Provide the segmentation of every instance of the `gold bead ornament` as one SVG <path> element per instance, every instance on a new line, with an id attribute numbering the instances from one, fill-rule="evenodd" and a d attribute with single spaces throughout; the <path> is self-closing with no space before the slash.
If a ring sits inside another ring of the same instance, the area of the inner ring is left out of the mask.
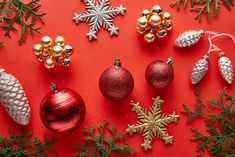
<path id="1" fill-rule="evenodd" d="M 163 37 L 167 36 L 167 31 L 170 31 L 172 28 L 172 19 L 171 14 L 167 12 L 163 12 L 162 8 L 158 5 L 154 5 L 156 6 L 153 6 L 152 11 L 146 10 L 148 9 L 143 10 L 140 17 L 138 18 L 137 23 L 136 29 L 138 33 L 144 36 L 144 40 L 149 43 L 155 42 L 156 38 L 165 38 Z"/>
<path id="2" fill-rule="evenodd" d="M 60 36 L 57 36 L 54 41 L 48 36 L 44 36 L 41 40 L 41 43 L 39 44 L 34 45 L 33 50 L 34 54 L 36 57 L 38 61 L 43 63 L 45 68 L 50 70 L 51 69 L 55 68 L 57 66 L 68 67 L 70 64 L 70 56 L 72 55 L 73 51 L 73 47 L 69 45 L 65 45 L 65 41 L 64 37 Z"/>

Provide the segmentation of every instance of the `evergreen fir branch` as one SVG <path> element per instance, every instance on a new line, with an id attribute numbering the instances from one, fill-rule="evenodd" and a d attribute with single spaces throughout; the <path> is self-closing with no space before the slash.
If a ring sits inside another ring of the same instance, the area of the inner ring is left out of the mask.
<path id="1" fill-rule="evenodd" d="M 81 157 L 108 157 L 112 154 L 116 154 L 119 157 L 127 157 L 134 153 L 134 149 L 129 146 L 125 138 L 126 137 L 123 137 L 122 133 L 118 134 L 116 129 L 109 126 L 108 127 L 108 123 L 105 119 L 103 123 L 103 124 L 98 125 L 98 132 L 96 136 L 95 133 L 95 126 L 89 127 L 91 128 L 87 127 L 84 131 L 89 135 L 83 137 L 85 141 L 83 144 L 79 144 L 81 143 L 76 144 L 78 149 L 76 153 L 76 156 Z M 111 135 L 109 137 L 105 136 L 106 131 L 107 132 Z"/>
<path id="2" fill-rule="evenodd" d="M 40 27 L 36 26 L 37 21 L 41 22 L 42 24 L 44 23 L 42 18 L 47 13 L 39 13 L 39 11 L 41 7 L 42 6 L 37 3 L 41 0 L 32 0 L 28 3 L 25 3 L 19 0 L 0 0 L 0 9 L 1 7 L 0 14 L 0 29 L 4 30 L 5 32 L 5 36 L 9 38 L 11 38 L 11 32 L 20 32 L 20 37 L 18 41 L 19 44 L 22 44 L 25 40 L 26 37 L 28 33 L 33 36 L 33 33 L 40 33 Z M 20 30 L 17 29 L 16 24 L 20 25 Z"/>
<path id="3" fill-rule="evenodd" d="M 206 15 L 208 20 L 211 21 L 212 19 L 212 17 L 216 17 L 218 13 L 219 12 L 222 5 L 226 7 L 227 9 L 227 10 L 231 11 L 231 8 L 234 7 L 234 0 L 190 0 L 190 2 L 187 1 L 189 0 L 175 0 L 169 5 L 172 7 L 176 7 L 178 12 L 181 8 L 181 4 L 183 4 L 183 8 L 186 8 L 188 3 L 191 3 L 191 9 L 189 10 L 197 12 L 197 15 L 195 16 L 195 20 L 201 21 L 203 15 Z"/>
<path id="4" fill-rule="evenodd" d="M 0 156 L 6 156 L 12 157 L 12 156 L 16 157 L 20 157 L 24 156 L 29 157 L 33 156 L 38 157 L 46 157 L 48 156 L 46 152 L 48 151 L 52 152 L 55 150 L 54 149 L 51 145 L 51 144 L 53 141 L 52 139 L 48 139 L 45 135 L 44 137 L 44 141 L 43 142 L 35 138 L 32 141 L 32 132 L 27 132 L 23 130 L 18 134 L 9 129 L 8 131 L 10 136 L 9 138 L 6 137 L 2 135 L 0 135 Z"/>
<path id="5" fill-rule="evenodd" d="M 186 104 L 183 105 L 184 109 L 182 112 L 190 114 L 189 115 L 188 119 L 189 123 L 195 117 L 200 115 L 205 117 L 204 122 L 207 128 L 207 135 L 200 133 L 196 128 L 192 128 L 194 135 L 194 137 L 190 139 L 193 140 L 198 141 L 197 150 L 199 156 L 203 156 L 203 153 L 206 149 L 211 155 L 213 157 L 235 156 L 235 108 L 234 110 L 235 104 L 235 95 L 228 94 L 225 89 L 219 92 L 219 100 L 213 100 L 207 101 L 207 104 L 212 106 L 207 107 L 202 101 L 199 94 L 196 97 L 196 104 L 195 111 L 191 111 Z M 221 111 L 219 112 L 213 112 L 213 107 L 219 107 Z"/>

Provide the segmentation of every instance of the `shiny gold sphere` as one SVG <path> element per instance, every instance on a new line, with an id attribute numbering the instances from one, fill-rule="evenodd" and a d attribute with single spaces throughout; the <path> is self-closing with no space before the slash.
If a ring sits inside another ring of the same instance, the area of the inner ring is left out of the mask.
<path id="1" fill-rule="evenodd" d="M 63 58 L 61 62 L 62 66 L 65 66 L 66 67 L 70 65 L 70 58 L 68 57 L 64 58 Z"/>
<path id="2" fill-rule="evenodd" d="M 171 18 L 172 20 L 171 15 L 171 14 L 167 12 L 164 12 L 163 15 L 163 19 L 167 22 L 171 22 Z"/>
<path id="3" fill-rule="evenodd" d="M 152 12 L 157 14 L 158 14 L 158 15 L 162 13 L 162 9 L 159 5 L 155 5 L 154 7 L 153 5 Z"/>
<path id="4" fill-rule="evenodd" d="M 65 55 L 71 55 L 73 52 L 73 47 L 70 45 L 65 45 L 64 47 L 64 51 Z"/>
<path id="5" fill-rule="evenodd" d="M 171 30 L 172 28 L 172 24 L 171 23 L 167 23 L 165 24 L 166 30 Z"/>
<path id="6" fill-rule="evenodd" d="M 145 29 L 143 28 L 138 27 L 140 26 L 136 26 L 136 31 L 140 34 L 144 34 L 145 33 Z"/>
<path id="7" fill-rule="evenodd" d="M 42 46 L 47 47 L 51 46 L 52 44 L 52 39 L 48 36 L 44 36 L 43 38 L 42 36 L 41 42 Z"/>
<path id="8" fill-rule="evenodd" d="M 156 27 L 160 25 L 161 24 L 161 20 L 160 16 L 159 16 L 155 14 L 153 15 L 149 18 L 149 24 L 150 22 L 151 26 Z"/>
<path id="9" fill-rule="evenodd" d="M 37 54 L 37 56 L 42 54 L 42 45 L 41 44 L 37 44 L 35 45 L 34 46 L 33 51 L 36 56 Z"/>
<path id="10" fill-rule="evenodd" d="M 145 42 L 146 41 L 149 43 L 153 42 L 155 39 L 155 35 L 151 33 L 148 33 L 144 35 Z"/>
<path id="11" fill-rule="evenodd" d="M 43 60 L 43 56 L 37 56 L 36 59 L 40 62 L 44 61 Z"/>
<path id="12" fill-rule="evenodd" d="M 166 36 L 167 34 L 166 30 L 162 29 L 163 30 L 159 30 L 157 33 L 157 37 L 162 38 Z"/>
<path id="13" fill-rule="evenodd" d="M 148 19 L 147 21 L 146 17 L 140 17 L 139 19 L 138 17 L 137 24 L 139 27 L 143 28 L 147 27 L 148 23 Z"/>
<path id="14" fill-rule="evenodd" d="M 55 67 L 55 61 L 54 63 L 53 59 L 49 58 L 47 58 L 44 63 L 44 65 L 47 69 L 51 69 Z"/>
<path id="15" fill-rule="evenodd" d="M 57 36 L 55 39 L 55 43 L 60 46 L 64 46 L 65 41 L 64 37 L 60 36 Z"/>
<path id="16" fill-rule="evenodd" d="M 60 57 L 62 53 L 63 49 L 61 46 L 59 46 L 57 45 L 53 47 L 53 55 L 56 57 Z"/>
<path id="17" fill-rule="evenodd" d="M 142 11 L 141 16 L 145 16 L 146 17 L 150 15 L 150 11 L 146 9 Z"/>

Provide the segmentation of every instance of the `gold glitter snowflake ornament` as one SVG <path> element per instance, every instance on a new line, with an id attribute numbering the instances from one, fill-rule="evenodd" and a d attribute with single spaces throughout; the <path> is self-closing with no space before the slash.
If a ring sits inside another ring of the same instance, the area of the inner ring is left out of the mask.
<path id="1" fill-rule="evenodd" d="M 152 142 L 155 137 L 163 139 L 165 142 L 165 144 L 170 143 L 172 143 L 173 137 L 168 134 L 166 130 L 167 130 L 166 126 L 170 123 L 175 122 L 177 122 L 179 115 L 176 115 L 175 111 L 172 114 L 168 115 L 162 114 L 162 111 L 160 107 L 161 105 L 164 101 L 162 101 L 159 95 L 157 98 L 153 98 L 154 103 L 153 104 L 153 105 L 149 111 L 148 110 L 141 107 L 139 102 L 138 101 L 135 105 L 132 100 L 130 104 L 132 107 L 132 111 L 136 111 L 139 120 L 136 124 L 132 125 L 128 125 L 128 127 L 126 130 L 130 135 L 135 132 L 143 133 L 144 139 L 144 143 L 140 145 L 146 150 L 152 148 L 151 145 Z"/>

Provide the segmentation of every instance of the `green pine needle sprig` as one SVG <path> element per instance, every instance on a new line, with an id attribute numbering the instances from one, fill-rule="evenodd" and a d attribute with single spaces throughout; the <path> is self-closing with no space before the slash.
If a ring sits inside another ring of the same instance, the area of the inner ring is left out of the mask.
<path id="1" fill-rule="evenodd" d="M 22 44 L 25 40 L 27 33 L 29 33 L 33 36 L 33 33 L 39 33 L 40 27 L 36 27 L 36 22 L 39 21 L 44 24 L 43 19 L 43 18 L 46 13 L 39 13 L 39 11 L 41 7 L 42 6 L 37 3 L 41 0 L 32 0 L 28 3 L 25 3 L 20 0 L 0 0 L 0 9 L 1 7 L 0 14 L 0 29 L 4 30 L 4 35 L 7 37 L 11 38 L 11 32 L 20 32 L 20 37 L 18 41 L 19 44 Z M 15 25 L 20 25 L 20 30 L 17 29 L 19 28 Z"/>
<path id="2" fill-rule="evenodd" d="M 198 141 L 197 150 L 199 156 L 204 157 L 203 152 L 208 151 L 212 157 L 235 157 L 235 95 L 228 94 L 225 89 L 219 92 L 219 99 L 214 101 L 214 99 L 207 101 L 206 105 L 201 99 L 199 92 L 196 92 L 196 106 L 194 111 L 191 111 L 185 103 L 183 106 L 184 108 L 182 112 L 188 114 L 188 122 L 190 122 L 196 117 L 200 116 L 205 118 L 204 122 L 207 128 L 208 135 L 205 135 L 199 132 L 196 128 L 192 128 L 194 136 L 191 140 Z M 214 107 L 220 110 L 220 112 L 213 111 Z"/>
<path id="3" fill-rule="evenodd" d="M 192 3 L 190 5 L 191 11 L 193 11 L 197 12 L 197 15 L 195 16 L 195 20 L 201 21 L 203 15 L 206 15 L 208 20 L 211 21 L 213 16 L 214 17 L 217 16 L 217 15 L 220 10 L 221 6 L 225 6 L 230 12 L 231 10 L 231 8 L 234 7 L 234 0 L 190 0 L 190 2 L 187 1 L 189 0 L 176 0 L 169 5 L 172 7 L 176 7 L 179 12 L 181 8 L 181 6 L 182 4 L 184 8 L 186 8 L 188 3 Z"/>
<path id="4" fill-rule="evenodd" d="M 44 136 L 44 140 L 43 142 L 38 139 L 35 136 L 33 139 L 32 134 L 33 136 L 32 132 L 27 132 L 24 130 L 21 131 L 21 133 L 16 133 L 9 129 L 8 131 L 10 136 L 8 139 L 6 136 L 0 135 L 0 156 L 3 157 L 28 157 L 47 157 L 48 155 L 47 151 L 52 152 L 54 152 L 55 149 L 50 145 L 53 143 L 54 139 L 48 139 L 48 137 L 46 136 Z"/>
<path id="5" fill-rule="evenodd" d="M 118 134 L 116 130 L 116 128 L 111 128 L 106 120 L 104 120 L 103 124 L 98 125 L 98 132 L 96 136 L 95 131 L 95 126 L 89 127 L 85 127 L 87 128 L 83 131 L 89 135 L 83 137 L 85 141 L 83 144 L 79 144 L 81 143 L 76 144 L 78 150 L 76 152 L 76 156 L 81 157 L 108 157 L 113 156 L 110 154 L 116 154 L 116 156 L 121 157 L 126 157 L 130 156 L 134 153 L 134 149 L 129 146 L 125 138 L 122 133 Z M 109 133 L 110 136 L 105 136 L 105 132 Z"/>

